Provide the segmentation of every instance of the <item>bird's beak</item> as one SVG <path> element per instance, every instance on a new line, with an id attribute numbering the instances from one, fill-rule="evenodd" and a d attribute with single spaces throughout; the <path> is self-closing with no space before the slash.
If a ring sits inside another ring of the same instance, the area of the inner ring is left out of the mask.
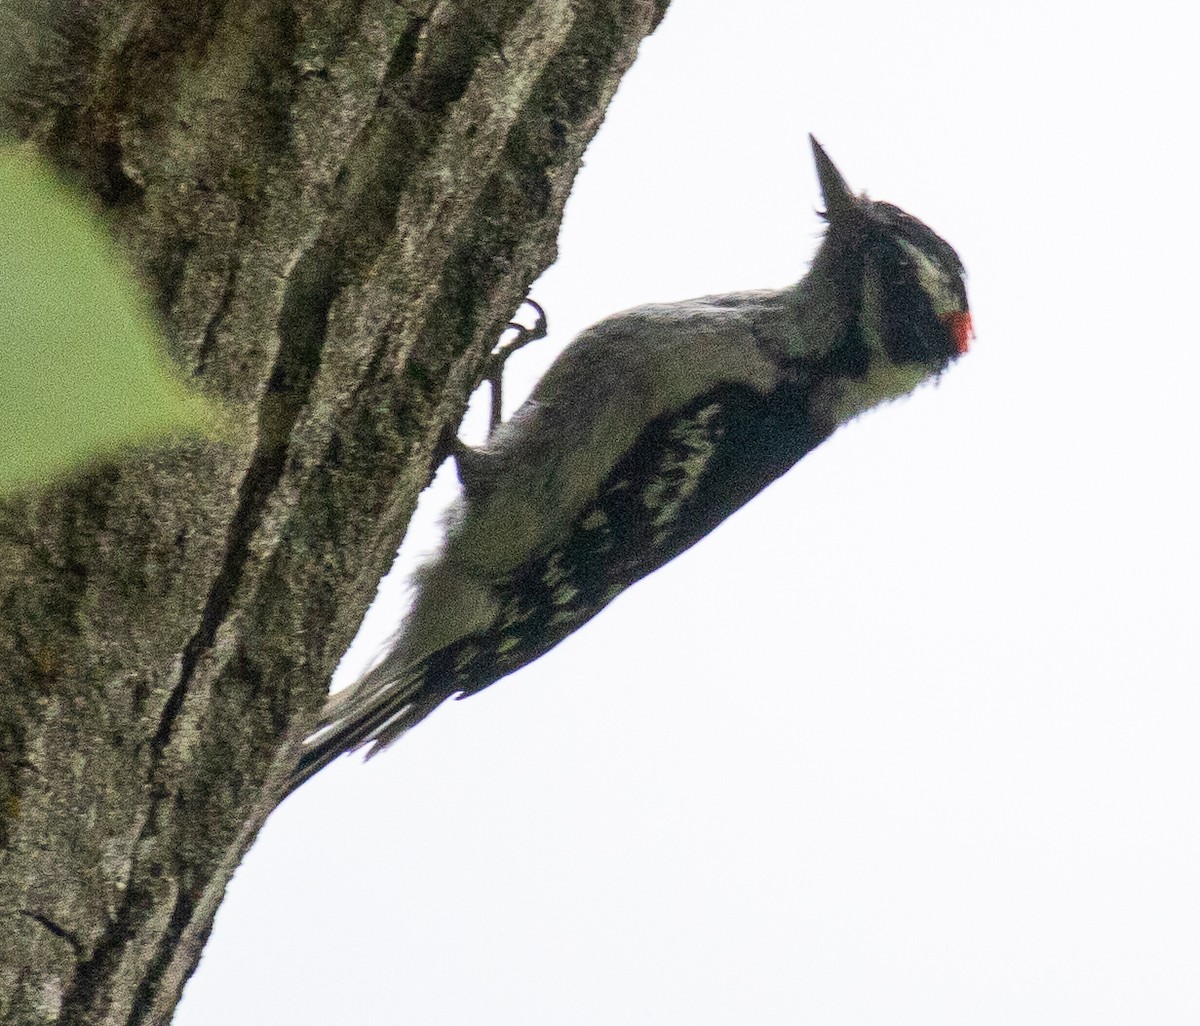
<path id="1" fill-rule="evenodd" d="M 826 208 L 825 215 L 830 224 L 836 221 L 853 206 L 854 197 L 843 177 L 818 141 L 810 134 L 810 139 L 824 203 Z"/>

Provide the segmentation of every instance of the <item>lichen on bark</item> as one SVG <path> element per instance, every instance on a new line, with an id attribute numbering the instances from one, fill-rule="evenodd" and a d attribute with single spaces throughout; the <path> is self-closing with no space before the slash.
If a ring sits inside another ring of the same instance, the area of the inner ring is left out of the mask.
<path id="1" fill-rule="evenodd" d="M 176 0 L 43 2 L 5 82 L 2 128 L 41 150 L 93 201 L 153 295 L 171 358 L 230 413 L 231 429 L 219 437 L 140 449 L 3 503 L 0 524 L 0 1021 L 25 1024 L 165 1024 L 198 957 L 230 875 L 279 797 L 301 736 L 399 543 L 443 431 L 460 417 L 486 352 L 553 253 L 561 211 L 584 150 L 639 42 L 661 19 L 667 0 L 274 0 L 253 4 Z M 22 12 L 6 1 L 0 11 L 10 21 Z"/>

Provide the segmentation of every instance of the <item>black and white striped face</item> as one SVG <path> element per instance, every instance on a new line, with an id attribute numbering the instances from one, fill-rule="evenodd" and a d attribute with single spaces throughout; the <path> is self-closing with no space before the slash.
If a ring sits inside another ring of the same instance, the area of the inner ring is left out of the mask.
<path id="1" fill-rule="evenodd" d="M 973 334 L 961 260 L 952 247 L 926 225 L 894 205 L 853 194 L 820 145 L 812 141 L 829 227 L 823 247 L 828 253 L 825 271 L 837 294 L 842 327 L 830 350 L 828 404 L 834 422 L 842 423 L 869 408 L 912 391 L 922 381 L 941 372 L 952 361 L 966 352 Z"/>
<path id="2" fill-rule="evenodd" d="M 934 316 L 944 327 L 948 336 L 953 356 L 963 355 L 968 349 L 972 330 L 961 259 L 951 246 L 922 222 L 890 203 L 870 202 L 869 219 L 878 222 L 879 229 L 871 247 L 881 268 L 887 267 L 892 271 L 891 288 L 909 291 L 914 286 L 923 295 Z M 884 255 L 890 249 L 895 253 Z"/>
<path id="3" fill-rule="evenodd" d="M 891 203 L 871 201 L 866 195 L 856 196 L 816 139 L 810 137 L 830 229 L 826 242 L 836 239 L 843 259 L 839 273 L 850 281 L 842 281 L 859 313 L 864 335 L 878 335 L 888 359 L 896 363 L 922 363 L 938 371 L 952 359 L 965 353 L 973 334 L 961 260 L 953 248 L 926 225 Z"/>
<path id="4" fill-rule="evenodd" d="M 909 391 L 924 377 L 939 373 L 953 360 L 967 351 L 972 331 L 961 262 L 952 248 L 922 223 L 892 205 L 862 198 L 840 224 L 831 224 L 831 232 L 850 233 L 852 256 L 844 270 L 848 278 L 859 277 L 861 282 L 845 286 L 859 295 L 858 308 L 847 330 L 867 353 L 866 361 L 875 376 L 883 372 L 895 379 L 891 389 L 896 395 Z M 874 402 L 890 397 L 872 390 Z"/>

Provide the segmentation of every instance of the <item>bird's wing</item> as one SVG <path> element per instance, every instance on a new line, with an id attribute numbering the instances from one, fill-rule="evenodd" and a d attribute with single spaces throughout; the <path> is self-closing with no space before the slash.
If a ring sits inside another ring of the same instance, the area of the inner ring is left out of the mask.
<path id="1" fill-rule="evenodd" d="M 570 359 L 560 358 L 549 369 L 529 399 L 484 447 L 464 455 L 465 500 L 448 542 L 449 557 L 490 577 L 516 570 L 531 557 L 555 545 L 595 497 L 616 465 L 641 443 L 641 435 L 654 420 L 684 408 L 721 384 L 741 385 L 760 394 L 773 389 L 778 369 L 756 340 L 752 325 L 765 307 L 785 301 L 781 292 L 746 293 L 744 306 L 715 306 L 705 299 L 640 308 L 616 315 L 582 333 L 570 346 Z"/>

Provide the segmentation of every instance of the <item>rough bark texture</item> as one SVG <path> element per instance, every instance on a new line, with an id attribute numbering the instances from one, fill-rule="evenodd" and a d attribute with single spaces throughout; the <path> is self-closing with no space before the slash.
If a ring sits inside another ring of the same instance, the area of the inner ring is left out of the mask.
<path id="1" fill-rule="evenodd" d="M 0 1023 L 166 1024 L 194 966 L 231 873 L 280 795 L 293 752 L 402 537 L 443 427 L 457 423 L 483 357 L 553 252 L 561 210 L 585 148 L 641 38 L 658 23 L 668 0 L 145 0 L 37 1 L 55 31 L 31 34 L 6 120 L 92 194 L 156 296 L 174 358 L 233 413 L 232 437 L 133 454 L 0 508 Z"/>

